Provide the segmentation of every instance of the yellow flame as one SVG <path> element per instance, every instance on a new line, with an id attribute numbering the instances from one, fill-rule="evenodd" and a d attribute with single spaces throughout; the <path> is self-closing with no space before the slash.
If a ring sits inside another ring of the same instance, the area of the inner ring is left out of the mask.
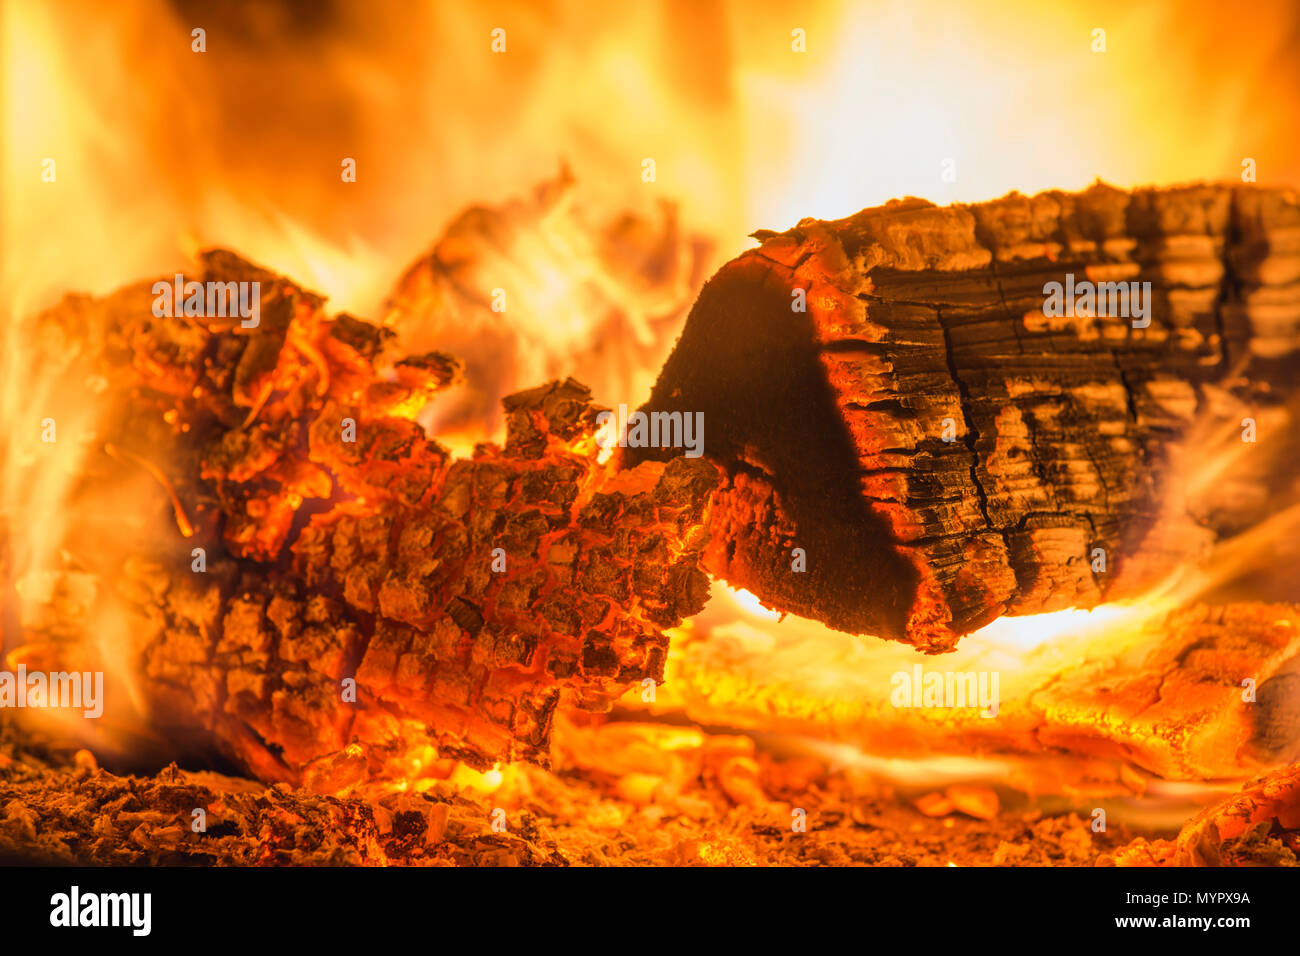
<path id="1" fill-rule="evenodd" d="M 742 588 L 732 588 L 728 586 L 728 597 L 743 614 L 762 620 L 773 621 L 779 620 L 782 616 L 781 612 L 765 607 L 759 598 L 751 592 Z"/>

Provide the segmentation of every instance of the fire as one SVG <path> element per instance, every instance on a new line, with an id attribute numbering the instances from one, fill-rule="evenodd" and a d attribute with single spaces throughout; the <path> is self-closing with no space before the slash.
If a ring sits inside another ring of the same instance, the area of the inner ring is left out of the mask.
<path id="1" fill-rule="evenodd" d="M 764 56 L 740 63 L 735 82 L 747 111 L 742 125 L 746 157 L 765 157 L 749 167 L 751 222 L 785 228 L 808 216 L 830 219 L 911 194 L 942 203 L 980 201 L 1008 193 L 1083 188 L 1098 178 L 1120 185 L 1237 178 L 1244 157 L 1270 151 L 1280 181 L 1294 181 L 1300 169 L 1282 117 L 1295 109 L 1295 83 L 1283 82 L 1291 108 L 1266 121 L 1250 107 L 1275 95 L 1264 78 L 1269 66 L 1243 80 L 1244 63 L 1281 63 L 1283 35 L 1268 41 L 1218 21 L 1211 3 L 1093 4 L 1074 7 L 1005 2 L 973 8 L 895 2 L 885 4 L 820 6 L 808 31 L 809 53 L 802 57 Z M 1260 13 L 1266 19 L 1294 24 L 1295 9 L 1279 1 Z M 1157 45 L 1163 67 L 1151 68 Z"/>
<path id="2" fill-rule="evenodd" d="M 567 159 L 606 209 L 617 210 L 664 198 L 678 202 L 685 228 L 716 240 L 718 262 L 757 227 L 787 227 L 806 216 L 834 217 L 905 194 L 968 202 L 1018 190 L 1082 187 L 1099 176 L 1118 185 L 1237 176 L 1247 155 L 1272 179 L 1296 179 L 1300 166 L 1284 107 L 1261 115 L 1254 103 L 1296 103 L 1283 49 L 1297 14 L 1282 0 L 1254 9 L 1249 26 L 1230 20 L 1211 3 L 1093 4 L 1084 12 L 1005 0 L 993 8 L 954 10 L 949 5 L 819 3 L 793 14 L 731 2 L 701 10 L 643 4 L 600 10 L 573 1 L 554 5 L 543 18 L 527 3 L 370 5 L 365 14 L 338 6 L 296 23 L 285 6 L 188 18 L 157 0 L 112 13 L 90 2 L 5 5 L 4 295 L 38 306 L 69 287 L 103 293 L 126 276 L 155 274 L 199 248 L 222 243 L 333 297 L 334 306 L 376 316 L 394 277 L 465 205 L 508 201 Z M 544 257 L 534 266 L 542 291 L 561 296 L 574 277 L 545 271 Z M 44 158 L 57 161 L 57 184 L 39 179 Z M 358 160 L 357 182 L 341 182 L 340 163 Z M 506 52 L 491 52 L 491 30 L 507 30 Z M 195 28 L 207 29 L 206 51 L 193 51 Z M 641 179 L 646 158 L 655 159 L 654 182 Z M 1105 30 L 1105 51 L 1094 52 L 1096 30 Z M 794 30 L 805 35 L 804 52 L 793 49 Z"/>
<path id="3" fill-rule="evenodd" d="M 1221 673 L 1234 673 L 1229 650 L 1217 650 L 1194 612 L 1167 619 L 1188 597 L 1171 585 L 1134 602 L 1000 620 L 969 636 L 952 653 L 923 659 L 909 648 L 837 632 L 818 623 L 791 616 L 777 622 L 756 617 L 743 595 L 715 585 L 710 605 L 684 627 L 671 646 L 666 686 L 649 706 L 628 694 L 622 705 L 654 714 L 682 713 L 701 723 L 805 739 L 799 746 L 910 785 L 1017 778 L 1025 791 L 1052 791 L 1080 784 L 1080 773 L 1104 786 L 1133 787 L 1122 762 L 1149 746 L 1155 748 L 1137 759 L 1167 776 L 1223 777 L 1244 771 L 1180 771 L 1161 755 L 1158 730 L 1128 727 L 1150 707 L 1158 715 L 1162 696 L 1203 693 L 1205 709 L 1221 698 L 1230 709 L 1239 691 Z M 959 679 L 983 693 L 990 676 L 995 700 L 937 700 L 918 711 L 898 695 L 899 685 L 909 689 L 916 670 Z M 1163 676 L 1162 654 L 1180 661 L 1199 651 L 1217 656 L 1198 686 L 1182 690 Z M 1273 632 L 1284 657 L 1300 647 L 1295 615 L 1278 616 L 1262 605 L 1252 624 Z M 1085 763 L 1049 757 L 1050 741 L 1122 761 Z M 1182 719 L 1212 728 L 1217 718 L 1199 710 L 1169 717 L 1170 728 Z M 1161 637 L 1188 626 L 1188 636 L 1162 652 Z M 1125 701 L 1121 688 L 1127 683 L 1142 687 L 1137 698 Z M 1221 742 L 1212 736 L 1206 740 L 1207 753 L 1216 754 Z M 1228 634 L 1227 648 L 1239 647 L 1243 637 Z M 1260 665 L 1241 660 L 1242 673 Z M 1114 734 L 1121 747 L 1104 742 Z"/>
<path id="4" fill-rule="evenodd" d="M 70 290 L 102 296 L 128 281 L 183 270 L 201 250 L 221 244 L 330 297 L 330 306 L 385 323 L 407 352 L 439 347 L 467 360 L 466 379 L 420 414 L 419 423 L 461 458 L 501 433 L 501 396 L 567 374 L 592 385 L 597 402 L 635 406 L 645 395 L 703 279 L 762 227 L 784 227 L 913 194 L 942 203 L 1090 184 L 1235 178 L 1247 157 L 1272 180 L 1300 180 L 1287 47 L 1300 13 L 1280 0 L 1227 29 L 1212 4 L 1143 6 L 1110 2 L 1084 13 L 1013 0 L 971 11 L 936 5 L 824 3 L 792 12 L 731 1 L 697 9 L 670 4 L 601 9 L 565 0 L 541 15 L 528 3 L 379 5 L 362 13 L 334 7 L 293 23 L 292 4 L 191 17 L 158 0 L 113 13 L 76 0 L 58 5 L 4 4 L 0 295 L 0 545 L 10 566 L 0 578 L 0 649 L 51 668 L 100 659 L 131 706 L 96 730 L 95 751 L 129 750 L 153 733 L 138 676 L 123 669 L 132 624 L 114 594 L 84 571 L 86 553 L 126 559 L 118 522 L 146 530 L 161 486 L 183 535 L 194 530 L 168 466 L 98 439 L 117 413 L 84 360 L 98 342 L 40 339 L 33 318 Z M 1095 727 L 1042 691 L 1060 678 L 1142 650 L 1160 616 L 1258 569 L 1272 541 L 1300 526 L 1298 504 L 1149 591 L 1141 601 L 993 621 L 932 666 L 958 673 L 997 673 L 1008 734 L 988 745 L 979 720 L 884 710 L 892 676 L 916 665 L 915 652 L 782 614 L 751 593 L 715 583 L 708 610 L 673 633 L 666 684 L 647 700 L 635 687 L 619 706 L 648 721 L 600 733 L 560 718 L 556 749 L 569 766 L 614 777 L 619 794 L 641 807 L 669 796 L 689 807 L 690 773 L 707 764 L 740 806 L 753 796 L 754 740 L 887 780 L 912 796 L 946 787 L 984 814 L 997 814 L 998 797 L 959 789 L 1004 776 L 1026 793 L 1137 792 L 1165 753 L 1114 740 L 1132 729 L 1102 708 Z M 419 745 L 390 766 L 393 790 L 423 792 L 437 781 L 524 800 L 533 779 L 508 763 L 477 772 Z M 1193 441 L 1170 512 L 1224 495 L 1223 478 L 1255 450 L 1219 433 Z M 13 651 L 15 630 L 40 630 L 43 612 L 72 605 L 86 643 L 52 638 Z M 111 490 L 85 491 L 108 458 L 138 466 Z M 570 450 L 606 465 L 614 453 L 583 437 Z M 1266 634 L 1282 647 L 1294 622 L 1280 610 Z M 716 862 L 733 858 L 724 844 L 701 843 L 696 856 Z M 69 715 L 53 714 L 47 728 L 85 737 Z M 303 366 L 329 370 L 325 358 L 298 341 Z M 734 735 L 655 723 L 661 717 L 735 731 Z M 1082 760 L 1023 754 L 1035 747 L 1090 756 Z M 351 744 L 336 763 L 363 763 L 365 748 Z M 501 56 L 488 47 L 496 26 L 510 37 Z M 1261 116 L 1251 105 L 1265 97 L 1281 107 Z M 11 591 L 24 611 L 18 621 L 3 602 Z M 1239 679 L 1227 654 L 1216 678 Z M 193 49 L 193 29 L 206 28 L 207 49 Z M 355 183 L 339 176 L 348 160 L 359 170 Z"/>
<path id="5" fill-rule="evenodd" d="M 970 635 L 970 639 L 995 647 L 1003 648 L 1010 652 L 1018 649 L 1029 652 L 1043 645 L 1057 643 L 1064 639 L 1116 631 L 1161 611 L 1163 604 L 1145 599 L 1139 603 L 1109 604 L 1090 609 L 1068 609 L 1042 614 L 1000 618 Z"/>
<path id="6" fill-rule="evenodd" d="M 747 616 L 767 621 L 777 621 L 781 619 L 781 613 L 765 607 L 757 596 L 742 588 L 729 588 L 728 596 L 739 611 Z"/>
<path id="7" fill-rule="evenodd" d="M 470 453 L 475 442 L 499 438 L 503 423 L 498 400 L 518 384 L 572 376 L 588 385 L 608 405 L 623 405 L 647 396 L 670 337 L 693 299 L 705 244 L 701 238 L 682 235 L 673 206 L 664 203 L 654 215 L 624 215 L 603 223 L 581 205 L 573 176 L 566 171 L 538 185 L 530 198 L 513 200 L 499 207 L 473 207 L 451 224 L 430 252 L 405 273 L 388 305 L 385 323 L 399 334 L 404 351 L 447 350 L 466 364 L 465 381 L 448 392 L 421 421 L 461 455 Z"/>

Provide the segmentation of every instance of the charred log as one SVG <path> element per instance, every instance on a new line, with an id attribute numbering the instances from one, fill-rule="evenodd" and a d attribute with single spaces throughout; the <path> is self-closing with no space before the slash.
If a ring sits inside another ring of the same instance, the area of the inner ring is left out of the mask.
<path id="1" fill-rule="evenodd" d="M 834 222 L 806 220 L 785 234 L 759 233 L 761 245 L 725 266 L 705 287 L 644 411 L 704 413 L 707 454 L 727 471 L 705 564 L 720 578 L 753 591 L 770 606 L 820 620 L 841 630 L 905 641 L 934 654 L 999 616 L 1087 606 L 1138 593 L 1218 539 L 1249 529 L 1297 498 L 1300 453 L 1284 427 L 1294 418 L 1300 351 L 1300 205 L 1292 193 L 1244 187 L 1205 186 L 1126 193 L 1099 184 L 1080 194 L 1053 192 L 943 209 L 919 200 L 898 201 Z M 1064 316 L 1047 300 L 1049 284 L 1094 291 L 1062 305 Z M 1288 577 L 1269 598 L 1294 600 L 1294 579 Z M 1245 418 L 1258 426 L 1258 441 L 1243 452 Z M 630 449 L 632 462 L 663 452 Z"/>
<path id="2" fill-rule="evenodd" d="M 703 606 L 708 582 L 697 564 L 717 471 L 707 462 L 680 460 L 619 473 L 597 461 L 595 410 L 584 386 L 559 382 L 506 398 L 508 435 L 504 448 L 481 444 L 471 460 L 455 460 L 413 420 L 431 396 L 457 374 L 454 361 L 437 353 L 394 360 L 384 353 L 389 332 L 347 316 L 328 317 L 321 299 L 224 252 L 207 254 L 202 281 L 261 281 L 260 326 L 153 315 L 148 283 L 103 300 L 71 299 L 44 318 L 52 327 L 91 328 L 93 370 L 120 392 L 101 397 L 116 416 L 104 426 L 105 454 L 94 458 L 85 493 L 107 497 L 129 476 L 147 473 L 180 533 L 158 536 L 159 521 L 108 504 L 114 548 L 80 556 L 93 579 L 126 600 L 129 639 L 117 664 L 141 682 L 153 727 L 208 731 L 262 780 L 321 778 L 322 787 L 410 758 L 420 744 L 479 766 L 516 758 L 545 760 L 553 712 L 561 702 L 600 711 L 632 685 L 662 680 L 668 629 Z M 11 662 L 85 663 L 97 645 L 55 608 L 44 623 L 31 607 Z"/>

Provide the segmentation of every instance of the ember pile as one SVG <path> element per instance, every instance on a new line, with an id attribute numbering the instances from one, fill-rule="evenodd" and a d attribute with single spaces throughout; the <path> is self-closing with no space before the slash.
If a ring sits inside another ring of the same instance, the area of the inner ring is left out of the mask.
<path id="1" fill-rule="evenodd" d="M 482 310 L 463 282 L 476 228 L 500 234 L 494 215 L 464 218 L 402 281 L 390 327 L 326 311 L 324 299 L 226 250 L 210 250 L 177 286 L 260 289 L 257 321 L 158 304 L 173 278 L 138 283 L 100 300 L 74 294 L 34 320 L 31 366 L 99 413 L 58 436 L 83 448 L 65 504 L 78 512 L 57 555 L 33 568 L 30 528 L 0 528 L 0 622 L 9 669 L 109 673 L 105 733 L 91 742 L 29 710 L 0 725 L 0 852 L 13 859 L 100 863 L 1125 865 L 1130 863 L 1295 864 L 1300 847 L 1300 596 L 1289 579 L 1247 591 L 1259 540 L 1273 541 L 1300 497 L 1293 446 L 1273 442 L 1224 480 L 1187 479 L 1187 450 L 1250 417 L 1269 440 L 1284 433 L 1300 394 L 1300 205 L 1289 193 L 1208 187 L 1127 194 L 1100 186 L 1078 196 L 1056 193 L 946 210 L 909 200 L 834 223 L 808 221 L 727 265 L 705 288 L 645 410 L 705 414 L 705 457 L 670 448 L 606 449 L 592 392 L 569 377 L 504 396 L 505 439 L 457 457 L 421 424 L 465 378 L 460 356 L 409 349 L 441 302 Z M 889 705 L 891 674 L 920 660 L 918 650 L 1007 675 L 992 713 L 945 704 Z M 1064 273 L 1151 283 L 1149 327 L 1087 312 L 1055 322 L 1032 291 Z M 1103 636 L 1009 649 L 981 629 L 1019 616 L 1122 599 L 1139 608 Z M 751 589 L 756 605 L 810 618 L 778 626 L 700 616 L 723 582 Z M 1171 780 L 1195 786 L 1183 831 L 1134 810 Z M 949 779 L 924 762 L 964 756 L 984 763 L 984 778 Z M 1154 588 L 1174 568 L 1201 573 L 1194 602 Z M 915 760 L 908 782 L 869 761 Z M 681 269 L 664 269 L 657 282 L 677 291 Z M 39 481 L 41 458 L 20 463 Z"/>
<path id="2" fill-rule="evenodd" d="M 999 808 L 997 791 L 987 787 L 950 787 L 908 800 L 867 773 L 828 769 L 818 759 L 779 760 L 757 751 L 751 738 L 631 722 L 581 730 L 559 765 L 550 771 L 526 762 L 509 766 L 490 791 L 456 771 L 414 789 L 367 786 L 338 795 L 171 767 L 147 778 L 116 776 L 96 767 L 87 751 L 57 769 L 6 741 L 0 748 L 0 862 L 99 865 L 451 865 L 506 866 L 675 865 L 1061 866 L 1296 865 L 1300 854 L 1300 775 L 1295 767 L 1258 781 L 1193 817 L 1172 840 L 1134 837 L 1127 826 L 1097 832 L 1088 816 L 1027 806 Z"/>

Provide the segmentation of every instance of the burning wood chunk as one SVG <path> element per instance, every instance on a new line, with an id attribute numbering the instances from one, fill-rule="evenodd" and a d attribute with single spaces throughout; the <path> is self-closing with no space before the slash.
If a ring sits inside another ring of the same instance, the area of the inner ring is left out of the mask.
<path id="1" fill-rule="evenodd" d="M 471 460 L 455 460 L 412 419 L 431 396 L 455 378 L 456 363 L 440 353 L 392 359 L 385 353 L 392 334 L 347 316 L 327 317 L 322 300 L 225 252 L 205 256 L 206 281 L 261 281 L 262 321 L 255 330 L 152 314 L 142 285 L 102 303 L 100 318 L 113 318 L 102 373 L 126 394 L 111 437 L 120 454 L 106 464 L 128 472 L 146 461 L 175 503 L 184 540 L 143 521 L 140 540 L 121 540 L 97 569 L 134 608 L 129 673 L 147 693 L 154 723 L 208 730 L 261 779 L 305 781 L 336 790 L 371 770 L 399 775 L 429 745 L 477 766 L 518 758 L 545 760 L 553 713 L 561 702 L 598 711 L 633 685 L 662 680 L 668 629 L 701 608 L 708 580 L 698 565 L 717 468 L 701 459 L 653 463 L 620 473 L 597 461 L 596 409 L 582 384 L 560 381 L 506 398 L 508 435 L 504 448 L 480 444 Z"/>
<path id="2" fill-rule="evenodd" d="M 1112 659 L 1071 668 L 1033 698 L 1033 705 L 1046 719 L 1035 735 L 1043 746 L 1079 752 L 1117 753 L 1166 778 L 1197 779 L 1231 777 L 1300 758 L 1300 616 L 1294 607 L 1240 604 L 1219 608 L 1196 606 L 1172 614 L 1163 622 L 1149 624 L 1142 632 L 1151 640 L 1136 642 Z M 1093 747 L 1079 741 L 1079 735 L 1097 742 Z"/>
<path id="3" fill-rule="evenodd" d="M 1199 813 L 1186 824 L 1176 839 L 1150 841 L 1140 838 L 1098 862 L 1124 866 L 1300 866 L 1300 764 L 1294 764 L 1275 771 L 1247 785 L 1237 794 Z"/>
<path id="4" fill-rule="evenodd" d="M 729 263 L 705 285 L 645 410 L 702 412 L 709 429 L 704 453 L 728 471 L 705 564 L 713 573 L 777 609 L 815 618 L 841 630 L 908 642 L 929 653 L 946 652 L 964 635 L 1001 616 L 1089 606 L 1142 591 L 1219 538 L 1249 529 L 1299 499 L 1300 452 L 1286 429 L 1296 412 L 1300 351 L 1300 206 L 1293 193 L 1249 187 L 1201 186 L 1127 193 L 1100 184 L 1080 194 L 1054 192 L 944 209 L 919 200 L 896 201 L 836 222 L 806 220 L 785 234 L 757 233 L 762 245 Z M 1269 599 L 1296 598 L 1290 577 Z M 634 448 L 631 461 L 663 453 Z"/>

